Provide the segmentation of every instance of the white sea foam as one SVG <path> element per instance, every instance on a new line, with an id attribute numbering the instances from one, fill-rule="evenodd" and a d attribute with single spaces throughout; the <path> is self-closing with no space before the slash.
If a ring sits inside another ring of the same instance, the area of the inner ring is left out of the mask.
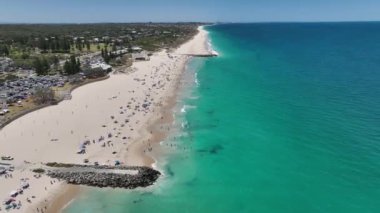
<path id="1" fill-rule="evenodd" d="M 186 122 L 182 122 L 181 125 L 181 126 L 183 130 L 186 126 Z"/>
<path id="2" fill-rule="evenodd" d="M 186 111 L 186 105 L 185 105 L 181 108 L 180 112 L 181 110 L 181 113 L 185 113 Z"/>
<path id="3" fill-rule="evenodd" d="M 195 72 L 194 77 L 194 81 L 197 87 L 199 86 L 199 85 L 198 76 L 197 78 L 198 74 L 199 73 Z"/>
<path id="4" fill-rule="evenodd" d="M 193 100 L 199 99 L 199 96 L 191 96 L 186 99 Z"/>
<path id="5" fill-rule="evenodd" d="M 195 106 L 187 105 L 183 105 L 180 111 L 182 112 L 180 113 L 186 113 L 187 111 L 187 109 L 193 109 L 197 107 Z"/>
<path id="6" fill-rule="evenodd" d="M 212 42 L 210 38 L 208 38 L 207 43 L 207 48 L 210 53 L 214 55 L 219 56 L 219 53 L 214 49 L 213 48 Z"/>

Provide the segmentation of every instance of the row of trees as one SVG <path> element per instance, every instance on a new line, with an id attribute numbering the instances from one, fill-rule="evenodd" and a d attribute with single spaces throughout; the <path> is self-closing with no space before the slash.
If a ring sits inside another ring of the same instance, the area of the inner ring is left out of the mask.
<path id="1" fill-rule="evenodd" d="M 64 70 L 66 74 L 72 75 L 80 72 L 81 70 L 81 64 L 79 58 L 77 60 L 73 54 L 68 61 L 67 59 L 64 65 Z"/>
<path id="2" fill-rule="evenodd" d="M 111 58 L 111 54 L 112 53 L 108 52 L 107 47 L 106 45 L 106 47 L 101 49 L 101 55 L 105 62 L 108 63 L 110 62 Z"/>
<path id="3" fill-rule="evenodd" d="M 45 52 L 50 51 L 54 53 L 66 52 L 64 53 L 66 53 L 70 51 L 71 43 L 67 38 L 63 37 L 63 38 L 56 37 L 49 39 L 45 39 L 47 38 L 40 37 L 37 42 L 36 45 L 38 48 Z"/>
<path id="4" fill-rule="evenodd" d="M 38 57 L 33 60 L 33 67 L 34 67 L 37 74 L 38 75 L 46 75 L 50 72 L 49 71 L 53 64 L 55 68 L 58 69 L 59 63 L 59 58 L 56 56 L 51 57 L 53 58 L 48 58 L 44 57 L 40 58 Z M 80 72 L 81 70 L 81 64 L 79 59 L 76 59 L 74 55 L 72 55 L 64 64 L 63 68 L 65 74 L 72 75 Z"/>
<path id="5" fill-rule="evenodd" d="M 36 44 L 36 46 L 44 52 L 46 52 L 50 51 L 54 53 L 66 53 L 70 52 L 70 49 L 74 48 L 74 47 L 80 51 L 84 49 L 88 51 L 92 50 L 91 49 L 91 44 L 89 40 L 80 40 L 74 41 L 73 39 L 69 39 L 65 37 L 62 38 L 58 37 L 49 38 L 49 39 L 41 37 Z"/>
<path id="6" fill-rule="evenodd" d="M 37 75 L 47 75 L 49 72 L 51 65 L 53 65 L 56 67 L 58 67 L 59 63 L 59 58 L 56 56 L 54 56 L 50 58 L 42 57 L 43 58 L 36 57 L 33 61 L 33 67 L 35 68 Z"/>

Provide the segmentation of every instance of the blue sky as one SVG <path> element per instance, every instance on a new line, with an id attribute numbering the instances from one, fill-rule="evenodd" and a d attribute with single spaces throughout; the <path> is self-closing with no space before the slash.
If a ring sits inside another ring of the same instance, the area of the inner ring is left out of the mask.
<path id="1" fill-rule="evenodd" d="M 51 22 L 55 23 L 70 22 L 78 23 L 91 22 L 145 22 L 149 21 L 158 22 L 197 21 L 209 21 L 213 22 L 217 21 L 228 22 L 262 22 L 285 21 L 297 22 L 308 21 L 380 21 L 380 0 L 180 0 L 86 0 L 0 0 L 0 22 L 25 22 L 29 23 L 36 22 L 40 23 Z"/>

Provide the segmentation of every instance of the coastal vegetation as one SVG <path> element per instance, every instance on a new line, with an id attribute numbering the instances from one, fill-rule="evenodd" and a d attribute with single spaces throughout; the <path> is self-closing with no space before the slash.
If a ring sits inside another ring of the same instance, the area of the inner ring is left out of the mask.
<path id="1" fill-rule="evenodd" d="M 0 24 L 0 57 L 9 57 L 13 62 L 13 68 L 31 69 L 35 70 L 38 75 L 49 75 L 59 73 L 74 74 L 79 72 L 77 64 L 72 61 L 71 56 L 77 57 L 76 58 L 90 54 L 101 54 L 102 58 L 107 64 L 112 63 L 116 65 L 120 64 L 120 57 L 125 54 L 133 52 L 133 47 L 138 47 L 142 50 L 151 51 L 156 51 L 163 48 L 174 48 L 191 38 L 197 31 L 196 29 L 199 23 L 176 23 L 170 24 L 166 23 L 154 24 L 150 23 L 142 24 L 138 23 L 132 24 L 121 24 L 106 23 L 102 24 Z M 128 50 L 120 54 L 116 52 L 121 50 Z"/>
<path id="2" fill-rule="evenodd" d="M 45 170 L 41 168 L 36 168 L 38 169 L 33 169 L 32 172 L 40 174 L 45 173 Z"/>
<path id="3" fill-rule="evenodd" d="M 36 57 L 33 62 L 33 65 L 38 76 L 39 75 L 44 75 L 48 74 L 49 68 L 49 64 L 46 58 L 44 56 L 42 59 L 38 57 Z"/>
<path id="4" fill-rule="evenodd" d="M 0 55 L 10 56 L 24 53 L 27 54 L 32 54 L 36 52 L 43 53 L 68 53 L 89 52 L 98 51 L 106 45 L 117 46 L 125 46 L 125 47 L 137 45 L 145 49 L 153 51 L 161 48 L 177 46 L 192 37 L 196 32 L 196 28 L 200 23 L 188 23 L 168 24 L 164 23 L 158 24 L 153 24 L 149 23 L 145 24 L 118 24 L 107 23 L 103 24 L 6 24 L 0 25 Z"/>
<path id="5" fill-rule="evenodd" d="M 9 53 L 9 47 L 7 45 L 3 44 L 1 45 L 0 46 L 0 56 L 9 56 L 10 51 Z"/>
<path id="6" fill-rule="evenodd" d="M 81 71 L 81 67 L 80 58 L 76 59 L 74 55 L 71 55 L 69 60 L 66 60 L 64 64 L 64 70 L 66 74 L 71 75 L 75 74 Z"/>
<path id="7" fill-rule="evenodd" d="M 35 89 L 35 92 L 33 96 L 33 100 L 36 101 L 34 102 L 40 105 L 43 104 L 51 103 L 55 102 L 55 96 L 54 91 L 50 88 L 46 88 L 40 87 Z"/>

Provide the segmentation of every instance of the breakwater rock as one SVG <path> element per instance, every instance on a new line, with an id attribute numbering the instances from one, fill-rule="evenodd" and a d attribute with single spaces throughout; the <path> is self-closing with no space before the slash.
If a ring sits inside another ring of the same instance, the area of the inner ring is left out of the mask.
<path id="1" fill-rule="evenodd" d="M 59 166 L 55 167 L 47 172 L 47 175 L 52 178 L 63 180 L 70 184 L 79 185 L 84 185 L 103 188 L 106 187 L 132 189 L 139 187 L 146 187 L 154 184 L 161 174 L 160 172 L 148 167 L 127 167 L 119 166 L 115 167 L 109 166 L 95 166 L 64 164 L 59 164 Z"/>

